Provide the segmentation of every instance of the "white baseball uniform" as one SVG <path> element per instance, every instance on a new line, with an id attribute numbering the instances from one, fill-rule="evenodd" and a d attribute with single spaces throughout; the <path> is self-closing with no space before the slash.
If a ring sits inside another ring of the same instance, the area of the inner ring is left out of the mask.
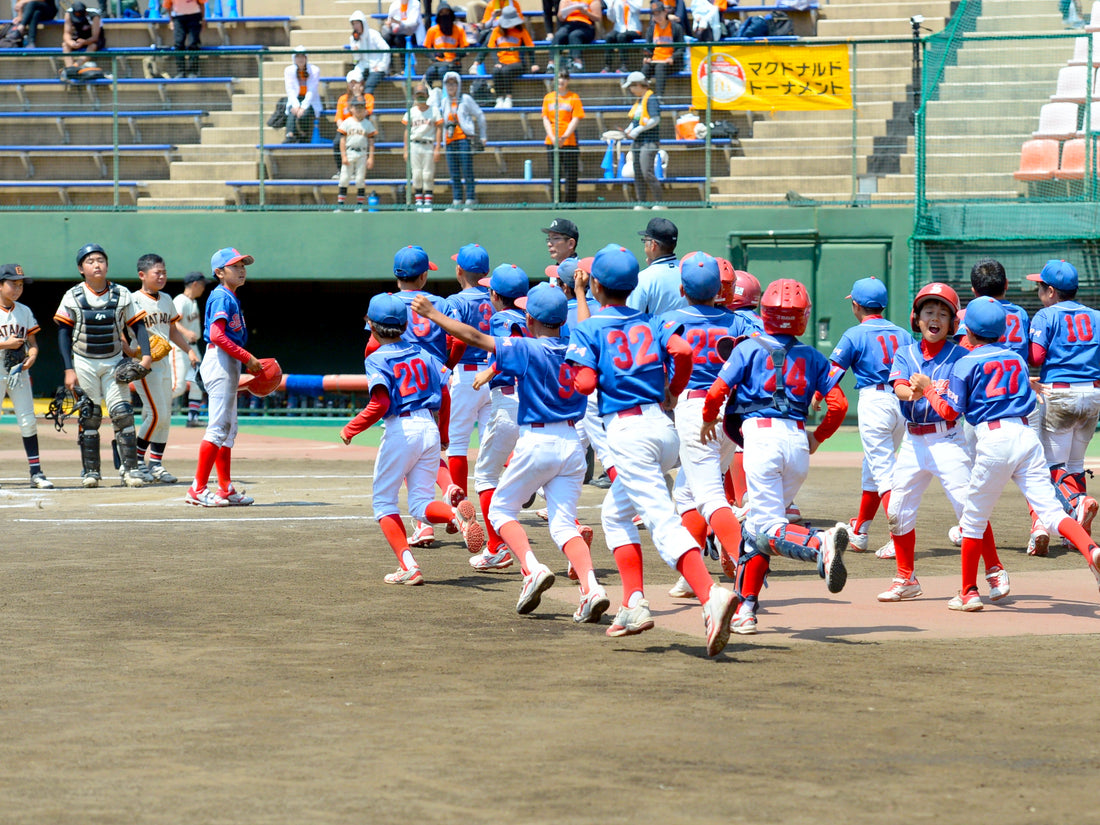
<path id="1" fill-rule="evenodd" d="M 189 400 L 201 402 L 202 390 L 197 381 L 197 367 L 192 366 L 186 352 L 172 342 L 171 374 L 172 378 L 172 398 L 180 397 L 187 390 Z M 172 299 L 181 326 L 195 336 L 198 343 L 202 341 L 203 331 L 202 313 L 198 302 L 181 292 Z M 201 358 L 200 343 L 191 344 Z"/>
<path id="2" fill-rule="evenodd" d="M 27 438 L 37 434 L 33 393 L 29 375 L 21 373 L 14 386 L 9 386 L 8 381 L 9 371 L 2 368 L 0 362 L 0 403 L 6 396 L 11 398 L 22 437 Z M 25 339 L 28 335 L 37 334 L 40 328 L 30 308 L 18 302 L 14 302 L 11 308 L 6 310 L 0 305 L 0 341 L 12 337 Z M 0 357 L 6 354 L 7 350 L 0 350 Z"/>
<path id="3" fill-rule="evenodd" d="M 171 358 L 167 357 L 152 363 L 152 371 L 134 385 L 142 404 L 142 420 L 138 432 L 138 438 L 155 443 L 163 443 L 167 441 L 171 420 L 172 380 Z M 149 333 L 159 335 L 167 341 L 173 324 L 179 317 L 172 299 L 165 291 L 154 295 L 142 289 L 133 294 L 136 305 L 145 312 L 145 323 Z"/>

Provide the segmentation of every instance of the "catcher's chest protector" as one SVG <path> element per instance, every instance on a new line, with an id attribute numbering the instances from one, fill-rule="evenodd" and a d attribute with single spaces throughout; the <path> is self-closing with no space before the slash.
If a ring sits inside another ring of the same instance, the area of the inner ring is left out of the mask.
<path id="1" fill-rule="evenodd" d="M 80 313 L 75 325 L 73 342 L 74 348 L 78 353 L 95 358 L 113 357 L 122 351 L 119 321 L 117 310 L 120 298 L 119 288 L 114 284 L 110 284 L 107 303 L 102 307 L 94 308 L 88 303 L 82 283 L 73 288 L 72 293 L 80 309 Z"/>

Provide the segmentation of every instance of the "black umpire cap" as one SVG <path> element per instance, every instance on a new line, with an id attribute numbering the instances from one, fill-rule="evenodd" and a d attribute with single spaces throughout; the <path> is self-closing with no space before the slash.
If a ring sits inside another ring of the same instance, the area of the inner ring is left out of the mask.
<path id="1" fill-rule="evenodd" d="M 551 223 L 549 227 L 544 228 L 540 231 L 547 234 L 554 233 L 577 240 L 579 240 L 579 231 L 575 223 L 571 220 L 559 218 L 555 218 Z"/>

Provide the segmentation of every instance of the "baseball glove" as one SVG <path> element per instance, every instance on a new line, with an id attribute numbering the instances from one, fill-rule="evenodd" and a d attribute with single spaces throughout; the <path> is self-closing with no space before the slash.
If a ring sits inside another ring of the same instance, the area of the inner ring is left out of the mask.
<path id="1" fill-rule="evenodd" d="M 124 384 L 128 384 L 132 382 L 141 380 L 149 374 L 151 370 L 141 365 L 140 361 L 130 358 L 125 358 L 116 367 L 114 371 L 115 380 L 119 383 Z"/>
<path id="2" fill-rule="evenodd" d="M 21 346 L 17 349 L 9 349 L 4 351 L 3 365 L 5 372 L 9 371 L 13 368 L 23 363 L 27 356 L 27 352 L 25 346 Z"/>
<path id="3" fill-rule="evenodd" d="M 160 361 L 171 353 L 171 347 L 168 341 L 161 336 L 150 332 L 149 335 L 151 356 L 154 363 Z M 141 350 L 139 346 L 137 358 L 141 356 Z"/>

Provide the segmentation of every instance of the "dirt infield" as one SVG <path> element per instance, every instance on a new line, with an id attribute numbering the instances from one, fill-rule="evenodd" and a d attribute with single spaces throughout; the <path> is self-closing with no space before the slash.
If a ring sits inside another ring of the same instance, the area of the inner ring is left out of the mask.
<path id="1" fill-rule="evenodd" d="M 918 571 L 926 596 L 899 606 L 874 602 L 893 574 L 892 563 L 849 553 L 850 584 L 834 597 L 809 568 L 779 559 L 764 595 L 758 637 L 736 638 L 716 661 L 704 658 L 698 606 L 666 597 L 675 575 L 647 551 L 647 582 L 658 628 L 635 638 L 607 639 L 601 627 L 572 625 L 577 589 L 562 575 L 533 616 L 515 615 L 519 573 L 478 574 L 454 535 L 418 554 L 428 585 L 397 589 L 381 582 L 396 565 L 370 515 L 370 450 L 332 443 L 245 435 L 234 454 L 235 474 L 258 502 L 250 508 L 202 511 L 182 503 L 185 486 L 80 490 L 74 437 L 42 432 L 43 464 L 61 490 L 31 492 L 15 427 L 0 427 L 0 824 L 71 823 L 798 823 L 969 820 L 1008 823 L 1100 822 L 1096 804 L 1100 594 L 1080 555 L 1057 548 L 1049 559 L 1026 558 L 1027 513 L 1014 488 L 999 505 L 994 523 L 1013 582 L 1012 597 L 975 615 L 950 613 L 945 602 L 957 589 L 958 552 L 945 538 L 950 519 L 942 492 L 930 492 L 918 525 Z M 859 474 L 851 455 L 822 454 L 798 503 L 813 522 L 845 520 L 858 500 Z M 580 514 L 596 528 L 595 564 L 610 590 L 619 583 L 597 522 L 601 491 L 586 486 Z M 183 478 L 193 471 L 197 431 L 174 429 L 165 463 Z M 565 563 L 532 513 L 526 518 L 537 552 L 560 574 Z M 872 547 L 886 539 L 881 517 L 872 529 Z"/>

